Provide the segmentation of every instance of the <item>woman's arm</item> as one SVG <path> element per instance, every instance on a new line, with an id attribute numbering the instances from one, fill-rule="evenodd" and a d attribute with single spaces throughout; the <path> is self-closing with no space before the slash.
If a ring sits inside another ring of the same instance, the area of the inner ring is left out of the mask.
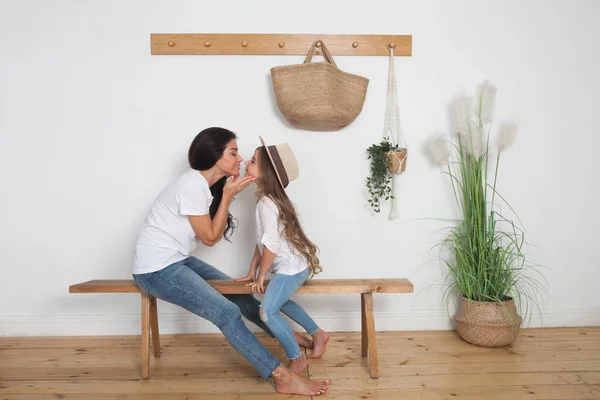
<path id="1" fill-rule="evenodd" d="M 209 214 L 201 216 L 188 216 L 191 225 L 197 238 L 204 244 L 208 246 L 212 246 L 221 240 L 226 227 L 229 210 L 233 197 L 254 181 L 254 177 L 245 177 L 239 180 L 234 177 L 228 180 L 223 189 L 223 195 L 219 207 L 215 216 L 211 219 Z"/>
<path id="2" fill-rule="evenodd" d="M 224 194 L 215 217 L 211 219 L 209 214 L 201 216 L 188 216 L 191 225 L 197 238 L 204 244 L 210 247 L 217 243 L 221 239 L 226 226 L 228 214 L 228 209 L 231 203 L 231 198 L 227 198 Z"/>

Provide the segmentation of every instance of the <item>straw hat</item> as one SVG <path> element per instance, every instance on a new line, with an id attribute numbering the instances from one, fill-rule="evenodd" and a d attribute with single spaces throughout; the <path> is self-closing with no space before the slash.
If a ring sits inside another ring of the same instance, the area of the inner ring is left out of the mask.
<path id="1" fill-rule="evenodd" d="M 273 166 L 281 186 L 285 189 L 289 183 L 299 177 L 299 167 L 295 156 L 290 146 L 286 143 L 280 144 L 273 146 L 267 146 L 262 137 L 259 136 L 262 145 L 266 148 L 270 161 Z"/>

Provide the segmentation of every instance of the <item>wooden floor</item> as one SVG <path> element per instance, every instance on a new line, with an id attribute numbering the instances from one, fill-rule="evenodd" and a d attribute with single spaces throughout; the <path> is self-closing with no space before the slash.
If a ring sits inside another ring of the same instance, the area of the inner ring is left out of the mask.
<path id="1" fill-rule="evenodd" d="M 377 337 L 380 378 L 376 380 L 369 379 L 366 359 L 360 356 L 360 333 L 334 333 L 324 359 L 310 361 L 308 376 L 317 379 L 332 378 L 331 390 L 323 398 L 341 399 L 430 400 L 453 399 L 463 400 L 574 399 L 600 399 L 600 327 L 525 330 L 513 347 L 487 350 L 466 344 L 451 331 L 379 332 Z M 151 379 L 140 381 L 140 337 L 0 338 L 0 400 L 84 399 L 89 400 L 119 399 L 124 400 L 141 399 L 162 400 L 235 399 L 264 400 L 302 397 L 276 395 L 271 383 L 263 380 L 226 342 L 222 335 L 166 335 L 161 337 L 163 348 L 161 359 L 151 359 Z M 284 361 L 284 353 L 274 340 L 261 336 L 261 340 L 278 357 Z"/>

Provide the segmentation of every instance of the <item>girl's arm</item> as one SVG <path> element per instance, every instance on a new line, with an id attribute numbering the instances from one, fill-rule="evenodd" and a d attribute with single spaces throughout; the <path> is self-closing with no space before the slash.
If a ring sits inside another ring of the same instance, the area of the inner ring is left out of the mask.
<path id="1" fill-rule="evenodd" d="M 263 250 L 256 283 L 252 284 L 252 293 L 263 294 L 265 290 L 264 285 L 265 276 L 271 267 L 281 244 L 281 239 L 279 231 L 279 224 L 277 207 L 271 199 L 267 198 L 263 198 L 257 205 L 259 217 L 264 228 L 264 233 L 261 242 L 263 246 Z"/>
<path id="2" fill-rule="evenodd" d="M 253 281 L 256 277 L 256 272 L 261 260 L 261 255 L 257 244 L 255 247 L 255 251 L 251 261 L 249 271 L 246 277 L 241 278 L 237 278 L 236 281 L 240 282 L 247 281 Z"/>
<path id="3" fill-rule="evenodd" d="M 269 270 L 275 258 L 276 254 L 268 249 L 265 245 L 263 251 L 262 257 L 260 261 L 260 267 L 258 273 L 257 281 L 252 286 L 252 292 L 259 294 L 264 294 L 265 290 L 264 282 L 266 274 Z"/>
<path id="4" fill-rule="evenodd" d="M 258 274 L 258 278 L 262 278 L 264 279 L 274 260 L 276 255 L 277 254 L 271 251 L 265 246 L 263 249 L 263 253 L 262 257 L 260 261 L 260 266 Z"/>
<path id="5" fill-rule="evenodd" d="M 255 246 L 255 251 L 253 257 L 251 261 L 250 268 L 251 271 L 256 272 L 257 269 L 261 261 L 261 256 L 258 245 Z"/>

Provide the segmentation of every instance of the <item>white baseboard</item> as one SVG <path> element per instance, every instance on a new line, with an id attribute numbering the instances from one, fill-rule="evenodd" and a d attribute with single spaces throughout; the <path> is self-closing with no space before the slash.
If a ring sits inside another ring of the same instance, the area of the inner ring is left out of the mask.
<path id="1" fill-rule="evenodd" d="M 0 336 L 93 336 L 116 335 L 135 335 L 140 333 L 140 314 L 112 314 L 110 315 L 62 315 L 46 316 L 34 315 L 0 316 Z M 447 310 L 418 310 L 414 311 L 375 311 L 376 331 L 402 330 L 446 330 L 454 328 Z M 554 310 L 532 315 L 531 320 L 526 323 L 525 327 L 600 326 L 600 308 L 591 310 Z M 165 334 L 186 333 L 215 333 L 219 330 L 209 322 L 189 313 L 163 313 L 159 315 L 160 332 Z M 342 331 L 360 331 L 361 323 L 359 311 L 345 311 L 332 313 L 310 313 L 314 320 L 324 329 L 331 332 Z M 260 331 L 257 327 L 248 322 L 249 328 L 253 331 Z"/>

